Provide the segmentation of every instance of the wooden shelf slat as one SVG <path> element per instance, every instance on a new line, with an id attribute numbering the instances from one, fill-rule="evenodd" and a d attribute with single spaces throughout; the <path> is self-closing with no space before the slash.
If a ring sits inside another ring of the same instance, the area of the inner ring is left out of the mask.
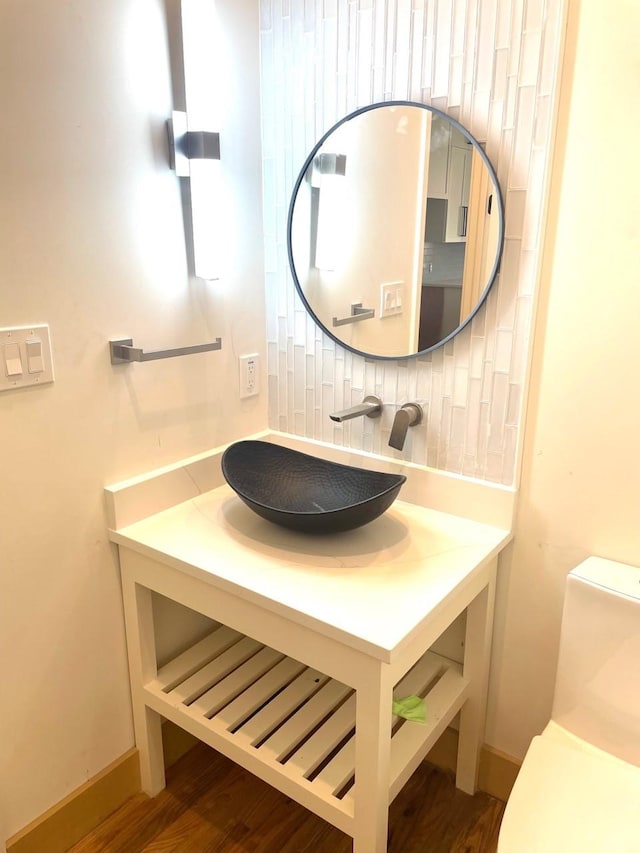
<path id="1" fill-rule="evenodd" d="M 319 793 L 326 797 L 335 795 L 354 777 L 355 757 L 355 738 L 353 735 L 314 779 L 313 783 Z"/>
<path id="2" fill-rule="evenodd" d="M 144 686 L 155 698 L 154 707 L 171 709 L 170 719 L 189 718 L 188 730 L 206 732 L 205 741 L 214 745 L 216 736 L 233 743 L 247 754 L 248 766 L 263 767 L 268 776 L 277 768 L 289 781 L 297 779 L 322 802 L 340 804 L 340 813 L 353 813 L 356 783 L 340 801 L 337 797 L 354 777 L 356 696 L 352 688 L 270 648 L 222 626 L 161 669 L 157 677 Z M 392 800 L 463 703 L 468 687 L 460 665 L 428 651 L 404 676 L 393 691 L 395 699 L 416 694 L 426 699 L 427 725 L 392 718 L 392 727 L 389 801 Z M 313 772 L 326 761 L 326 765 L 313 777 Z"/>
<path id="3" fill-rule="evenodd" d="M 304 702 L 328 682 L 329 678 L 318 671 L 310 668 L 305 668 L 286 688 L 279 693 L 243 725 L 235 734 L 236 739 L 248 746 L 258 744 L 265 740 Z"/>
<path id="4" fill-rule="evenodd" d="M 337 795 L 354 776 L 355 758 L 355 738 L 351 738 L 314 779 L 314 785 L 325 795 Z M 445 669 L 449 662 L 435 654 L 428 654 L 419 660 L 398 684 L 394 690 L 394 698 L 398 699 L 411 695 L 417 695 L 423 697 L 428 687 Z M 401 719 L 394 715 L 392 719 L 392 727 Z M 392 738 L 392 751 L 394 748 L 394 743 Z"/>
<path id="5" fill-rule="evenodd" d="M 261 644 L 247 637 L 243 637 L 236 643 L 177 686 L 166 695 L 173 704 L 189 704 L 262 648 Z"/>
<path id="6" fill-rule="evenodd" d="M 227 705 L 268 671 L 276 664 L 284 658 L 282 654 L 267 647 L 264 647 L 217 683 L 190 705 L 191 713 L 200 713 L 206 717 L 211 717 Z"/>
<path id="7" fill-rule="evenodd" d="M 242 726 L 244 722 L 262 708 L 270 707 L 275 703 L 275 698 L 287 685 L 291 686 L 292 682 L 306 669 L 305 665 L 290 658 L 285 657 L 271 669 L 215 715 L 217 720 L 229 730 Z M 248 732 L 242 732 L 246 736 Z"/>
<path id="8" fill-rule="evenodd" d="M 322 688 L 262 744 L 259 751 L 271 758 L 280 761 L 295 749 L 342 701 L 351 692 L 350 688 L 334 680 L 328 680 Z"/>
<path id="9" fill-rule="evenodd" d="M 355 694 L 353 694 L 328 717 L 311 737 L 303 743 L 286 763 L 290 769 L 295 769 L 306 779 L 310 774 L 355 727 Z"/>
<path id="10" fill-rule="evenodd" d="M 158 672 L 157 677 L 151 684 L 160 687 L 166 692 L 171 690 L 178 684 L 195 673 L 219 654 L 241 639 L 242 634 L 226 626 L 222 625 L 162 667 Z"/>

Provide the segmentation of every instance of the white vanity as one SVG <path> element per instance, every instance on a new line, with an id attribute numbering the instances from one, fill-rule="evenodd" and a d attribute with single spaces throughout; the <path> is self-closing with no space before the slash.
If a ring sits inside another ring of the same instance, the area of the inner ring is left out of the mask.
<path id="1" fill-rule="evenodd" d="M 152 796 L 165 787 L 160 722 L 169 719 L 354 838 L 355 853 L 381 853 L 386 850 L 388 806 L 453 718 L 460 712 L 456 785 L 471 794 L 475 790 L 479 751 L 483 736 L 497 558 L 508 542 L 513 493 L 477 483 L 365 456 L 346 458 L 335 448 L 321 448 L 348 464 L 402 471 L 410 476 L 399 498 L 383 516 L 362 528 L 333 536 L 309 536 L 280 528 L 252 513 L 223 481 L 218 467 L 222 449 L 107 489 L 112 541 L 119 545 L 136 738 L 140 753 L 143 789 Z M 214 620 L 211 633 L 158 669 L 152 599 L 154 591 Z M 462 664 L 429 650 L 446 628 L 467 610 Z M 426 724 L 396 719 L 392 713 L 392 699 L 415 694 L 426 697 Z M 313 452 L 321 446 L 271 434 L 263 437 Z M 450 512 L 454 501 L 475 513 L 475 520 Z M 407 501 L 428 497 L 431 508 Z"/>

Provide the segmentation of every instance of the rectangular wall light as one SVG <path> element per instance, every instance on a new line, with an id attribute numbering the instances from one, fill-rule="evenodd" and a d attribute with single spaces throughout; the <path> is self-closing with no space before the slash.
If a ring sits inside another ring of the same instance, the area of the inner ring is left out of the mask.
<path id="1" fill-rule="evenodd" d="M 345 233 L 349 233 L 344 221 L 345 191 L 344 180 L 346 173 L 347 157 L 343 154 L 327 152 L 318 154 L 314 159 L 312 173 L 312 185 L 316 187 L 317 204 L 314 267 L 324 271 L 336 271 L 344 252 Z"/>
<path id="2" fill-rule="evenodd" d="M 196 277 L 208 280 L 219 278 L 221 230 L 220 201 L 221 193 L 220 137 L 217 129 L 218 117 L 215 93 L 219 82 L 216 65 L 217 23 L 214 0 L 182 0 L 181 7 L 186 112 L 174 112 L 168 124 L 171 164 L 177 175 L 189 180 L 194 267 Z"/>

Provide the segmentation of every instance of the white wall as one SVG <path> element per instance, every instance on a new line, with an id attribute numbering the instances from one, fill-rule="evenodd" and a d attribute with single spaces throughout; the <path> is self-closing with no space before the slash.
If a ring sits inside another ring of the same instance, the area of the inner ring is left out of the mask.
<path id="1" fill-rule="evenodd" d="M 536 325 L 534 357 L 525 435 L 523 474 L 515 542 L 509 561 L 502 566 L 492 683 L 488 741 L 508 753 L 522 757 L 532 736 L 540 732 L 550 715 L 565 578 L 568 571 L 590 553 L 640 566 L 640 338 L 637 325 L 640 315 L 637 139 L 640 133 L 637 93 L 639 74 L 640 7 L 635 0 L 620 0 L 615 6 L 571 0 L 560 121 L 540 307 Z"/>
<path id="2" fill-rule="evenodd" d="M 56 381 L 47 387 L 3 393 L 0 397 L 0 660 L 2 675 L 0 718 L 0 799 L 10 835 L 133 746 L 118 568 L 105 532 L 102 486 L 266 427 L 266 395 L 242 402 L 238 400 L 237 354 L 265 350 L 262 247 L 261 243 L 258 6 L 253 0 L 218 0 L 228 63 L 223 80 L 229 108 L 221 123 L 222 159 L 232 192 L 225 200 L 226 276 L 211 285 L 187 278 L 179 181 L 168 168 L 164 123 L 172 108 L 167 19 L 174 30 L 180 4 L 175 0 L 4 0 L 0 12 L 0 102 L 4 111 L 0 150 L 3 172 L 0 199 L 0 327 L 47 321 L 51 329 Z M 223 351 L 116 368 L 109 363 L 107 340 L 121 335 L 148 349 L 200 343 L 221 336 Z"/>

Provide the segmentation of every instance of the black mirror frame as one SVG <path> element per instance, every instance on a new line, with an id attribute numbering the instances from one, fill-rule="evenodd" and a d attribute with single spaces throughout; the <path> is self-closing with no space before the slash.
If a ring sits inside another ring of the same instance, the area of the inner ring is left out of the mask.
<path id="1" fill-rule="evenodd" d="M 405 100 L 389 100 L 364 106 L 343 117 L 324 134 L 313 148 L 304 163 L 293 188 L 287 218 L 287 250 L 289 266 L 296 289 L 306 309 L 318 327 L 337 344 L 349 351 L 365 358 L 386 361 L 407 360 L 425 355 L 446 344 L 471 322 L 484 303 L 499 271 L 505 241 L 505 220 L 503 199 L 496 172 L 481 145 L 464 126 L 443 111 L 424 103 Z M 318 152 L 329 136 L 343 124 L 360 115 L 375 109 L 395 106 L 412 106 L 425 109 L 437 116 L 444 118 L 466 137 L 481 157 L 495 186 L 496 196 L 494 200 L 498 207 L 499 221 L 498 248 L 494 264 L 486 285 L 477 303 L 464 320 L 451 332 L 437 343 L 425 349 L 405 355 L 384 356 L 361 351 L 342 341 L 321 322 L 311 307 L 304 294 L 295 269 L 292 246 L 292 228 L 293 214 L 299 188 L 307 172 Z"/>

